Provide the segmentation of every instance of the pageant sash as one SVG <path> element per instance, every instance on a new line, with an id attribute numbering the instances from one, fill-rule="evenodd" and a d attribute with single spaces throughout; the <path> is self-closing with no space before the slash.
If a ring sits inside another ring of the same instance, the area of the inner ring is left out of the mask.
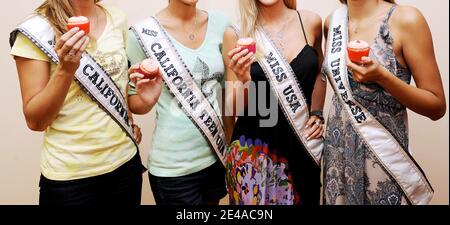
<path id="1" fill-rule="evenodd" d="M 129 122 L 127 103 L 119 89 L 111 78 L 100 65 L 96 62 L 92 56 L 85 52 L 82 56 L 79 67 L 75 74 L 75 80 L 90 98 L 113 119 L 132 140 L 138 148 L 138 144 L 134 140 L 132 127 Z M 46 19 L 40 16 L 34 16 L 20 25 L 11 33 L 10 41 L 11 47 L 14 43 L 18 32 L 22 33 L 28 38 L 52 60 L 56 64 L 60 63 L 57 54 L 54 49 L 55 41 L 55 35 L 51 26 Z"/>
<path id="2" fill-rule="evenodd" d="M 190 72 L 174 46 L 165 30 L 155 17 L 150 17 L 142 22 L 131 27 L 139 42 L 143 50 L 148 58 L 154 58 L 159 62 L 164 80 L 170 91 L 181 105 L 184 111 L 208 141 L 220 160 L 225 165 L 226 154 L 225 153 L 226 145 L 224 128 L 219 116 L 194 80 Z"/>
<path id="3" fill-rule="evenodd" d="M 348 22 L 347 7 L 343 6 L 335 11 L 330 22 L 328 36 L 327 52 L 325 61 L 327 65 L 327 71 L 325 71 L 336 95 L 339 99 L 349 116 L 353 127 L 369 148 L 376 156 L 379 161 L 401 188 L 403 192 L 411 204 L 428 204 L 432 198 L 434 192 L 424 173 L 406 149 L 405 150 L 385 127 L 366 109 L 354 99 L 349 83 L 346 62 L 346 46 L 348 42 Z"/>
<path id="4" fill-rule="evenodd" d="M 256 33 L 257 36 L 263 46 L 265 53 L 265 57 L 258 60 L 273 90 L 277 97 L 283 112 L 291 127 L 297 137 L 303 144 L 308 153 L 317 165 L 320 167 L 323 148 L 324 147 L 323 138 L 308 140 L 305 137 L 308 131 L 305 127 L 310 117 L 307 103 L 300 85 L 290 65 L 262 27 L 258 27 Z"/>

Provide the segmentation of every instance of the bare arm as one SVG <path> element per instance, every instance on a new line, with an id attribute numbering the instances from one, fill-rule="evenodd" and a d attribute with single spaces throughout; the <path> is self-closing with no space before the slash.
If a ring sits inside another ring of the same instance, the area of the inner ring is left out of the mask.
<path id="1" fill-rule="evenodd" d="M 138 65 L 133 65 L 128 72 L 130 75 L 130 80 L 135 84 L 137 95 L 129 95 L 128 99 L 130 110 L 132 113 L 141 115 L 146 114 L 152 109 L 157 102 L 160 96 L 162 88 L 162 78 L 161 73 L 155 78 L 151 80 L 147 79 L 143 79 L 144 75 L 137 73 Z"/>
<path id="2" fill-rule="evenodd" d="M 50 63 L 48 62 L 19 57 L 15 57 L 16 64 L 19 77 L 23 106 L 23 110 L 28 127 L 32 130 L 37 131 L 44 131 L 56 118 L 63 104 L 67 94 L 75 72 L 79 66 L 81 55 L 89 42 L 89 38 L 85 36 L 83 31 L 78 32 L 78 28 L 74 28 L 59 39 L 55 47 L 60 61 L 52 77 L 50 74 Z M 69 52 L 73 56 L 68 56 Z"/>
<path id="3" fill-rule="evenodd" d="M 322 21 L 320 17 L 316 15 L 314 19 L 313 25 L 314 25 L 313 29 L 315 36 L 314 46 L 313 46 L 318 54 L 319 58 L 318 73 L 316 77 L 316 81 L 314 87 L 313 95 L 312 96 L 311 111 L 322 111 L 323 109 L 326 95 L 326 91 L 327 85 L 326 80 L 322 80 L 322 65 L 324 58 L 322 48 Z"/>
<path id="4" fill-rule="evenodd" d="M 240 48 L 235 48 L 238 38 L 238 37 L 232 28 L 227 28 L 224 33 L 223 48 L 222 53 L 224 62 L 226 66 L 226 73 L 225 106 L 223 119 L 225 127 L 227 140 L 230 141 L 235 123 L 236 115 L 243 111 L 247 104 L 248 98 L 248 90 L 246 87 L 251 80 L 250 71 L 250 66 L 254 61 L 250 59 L 254 55 L 245 50 L 240 52 Z M 237 99 L 243 99 L 243 105 L 237 105 Z"/>
<path id="5" fill-rule="evenodd" d="M 316 14 L 311 12 L 305 11 L 303 15 L 306 15 L 306 20 L 309 28 L 307 32 L 308 33 L 314 34 L 314 39 L 313 46 L 316 51 L 318 55 L 318 72 L 316 76 L 316 80 L 312 94 L 311 111 L 323 111 L 326 93 L 326 81 L 322 80 L 322 76 L 321 71 L 323 61 L 322 42 L 322 20 L 320 16 Z M 315 139 L 323 137 L 324 130 L 322 125 L 317 124 L 317 121 L 322 120 L 318 116 L 312 115 L 308 121 L 306 126 L 311 128 L 307 135 L 307 139 Z"/>
<path id="6" fill-rule="evenodd" d="M 402 104 L 416 113 L 426 116 L 433 120 L 437 120 L 441 118 L 445 115 L 446 109 L 445 97 L 441 78 L 435 56 L 431 33 L 425 19 L 417 9 L 410 7 L 400 7 L 394 21 L 394 25 L 399 28 L 401 36 L 397 39 L 401 41 L 403 55 L 405 60 L 413 75 L 416 85 L 416 87 L 407 84 L 384 68 L 380 68 L 372 59 L 366 59 L 369 65 L 365 68 L 350 63 L 350 67 L 357 71 L 358 81 L 372 81 L 376 82 L 397 99 Z"/>
<path id="7" fill-rule="evenodd" d="M 417 87 L 411 86 L 390 77 L 385 81 L 380 84 L 404 105 L 415 112 L 435 120 L 442 118 L 445 114 L 446 110 L 446 104 L 440 72 L 436 60 L 431 32 L 427 23 L 424 17 L 417 9 L 402 7 L 399 11 L 398 17 L 402 20 L 401 24 L 402 36 L 402 47 L 405 60 L 413 75 Z"/>

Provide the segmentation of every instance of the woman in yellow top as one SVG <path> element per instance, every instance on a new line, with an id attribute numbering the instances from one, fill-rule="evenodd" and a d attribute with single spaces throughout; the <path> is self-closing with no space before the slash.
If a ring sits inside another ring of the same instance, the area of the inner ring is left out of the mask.
<path id="1" fill-rule="evenodd" d="M 126 35 L 128 26 L 126 16 L 115 8 L 99 3 L 99 0 L 47 0 L 34 12 L 46 19 L 53 29 L 56 42 L 54 48 L 60 63 L 55 63 L 23 32 L 18 33 L 12 41 L 13 45 L 11 53 L 16 62 L 20 83 L 23 105 L 23 110 L 28 127 L 34 131 L 44 131 L 44 147 L 41 158 L 40 198 L 39 203 L 43 205 L 87 205 L 106 204 L 139 205 L 141 200 L 142 166 L 136 145 L 131 138 L 111 116 L 107 113 L 75 82 L 74 75 L 79 67 L 83 52 L 87 52 L 103 69 L 121 93 L 125 96 L 128 78 L 127 71 L 128 66 L 125 48 Z M 67 31 L 66 27 L 67 19 L 74 15 L 87 17 L 91 22 L 91 30 L 88 35 L 77 27 Z M 132 124 L 134 131 L 136 143 L 140 142 L 140 130 Z"/>

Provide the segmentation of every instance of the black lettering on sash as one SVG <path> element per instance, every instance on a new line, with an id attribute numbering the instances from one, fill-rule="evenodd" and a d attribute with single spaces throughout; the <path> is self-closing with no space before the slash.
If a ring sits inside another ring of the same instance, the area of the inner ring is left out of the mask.
<path id="1" fill-rule="evenodd" d="M 287 101 L 288 102 L 293 113 L 295 113 L 298 108 L 302 106 L 301 105 L 299 101 L 298 102 L 298 97 L 295 93 L 293 88 L 292 85 L 289 85 L 284 91 L 283 89 L 283 94 L 284 94 Z"/>
<path id="2" fill-rule="evenodd" d="M 93 73 L 94 71 L 94 67 L 92 65 L 88 64 L 83 68 L 83 74 L 86 76 L 90 76 L 92 71 Z M 90 71 L 87 70 L 90 69 Z"/>
<path id="3" fill-rule="evenodd" d="M 345 91 L 341 93 L 341 96 L 344 101 L 347 101 L 348 97 L 347 91 Z"/>
<path id="4" fill-rule="evenodd" d="M 219 152 L 222 156 L 224 153 L 225 148 L 224 141 L 220 136 L 217 136 L 216 143 L 218 147 L 219 151 Z"/>
<path id="5" fill-rule="evenodd" d="M 105 89 L 106 91 L 109 87 L 109 86 L 106 82 L 105 87 L 103 87 L 102 91 L 101 89 L 101 94 L 104 95 L 105 95 Z M 106 95 L 105 97 L 107 98 Z"/>
<path id="6" fill-rule="evenodd" d="M 164 60 L 160 62 L 161 65 L 164 69 L 166 67 L 166 63 L 170 61 L 170 59 L 169 58 L 165 58 Z"/>
<path id="7" fill-rule="evenodd" d="M 209 129 L 211 133 L 211 135 L 215 136 L 218 132 L 217 126 L 214 122 L 209 128 Z"/>
<path id="8" fill-rule="evenodd" d="M 195 99 L 195 102 L 191 102 L 190 105 L 191 108 L 195 111 L 197 107 L 200 103 L 199 100 Z"/>
<path id="9" fill-rule="evenodd" d="M 121 102 L 119 101 L 116 106 L 115 108 L 117 112 L 121 114 L 121 111 L 123 106 Z M 121 115 L 122 117 L 124 116 L 122 115 Z"/>
<path id="10" fill-rule="evenodd" d="M 162 52 L 155 52 L 154 55 L 159 62 L 161 62 L 162 58 L 166 56 L 166 52 L 164 51 L 160 51 Z M 167 58 L 166 60 L 168 60 Z"/>
<path id="11" fill-rule="evenodd" d="M 118 95 L 112 94 L 112 96 L 110 100 L 110 104 L 113 106 L 115 106 L 118 102 L 119 100 L 117 96 Z"/>
<path id="12" fill-rule="evenodd" d="M 199 117 L 204 123 L 208 128 L 208 129 L 213 137 L 214 136 L 216 135 L 218 131 L 217 126 L 214 122 L 212 118 L 211 118 L 206 110 L 203 110 L 200 117 Z M 206 119 L 204 118 L 207 117 Z"/>
<path id="13" fill-rule="evenodd" d="M 124 117 L 123 117 L 125 122 L 127 126 L 130 126 L 129 121 L 128 112 L 126 112 L 125 114 L 124 112 Z"/>
<path id="14" fill-rule="evenodd" d="M 188 88 L 186 83 L 182 83 L 184 84 L 179 85 L 177 89 L 179 92 L 179 93 L 183 94 L 183 91 Z"/>
<path id="15" fill-rule="evenodd" d="M 291 110 L 294 112 L 292 113 L 296 113 L 296 110 L 301 107 L 301 105 L 299 101 L 295 101 L 294 103 L 290 104 Z"/>
<path id="16" fill-rule="evenodd" d="M 351 108 L 351 111 L 353 115 L 356 115 L 362 111 L 362 109 L 358 106 L 355 105 L 353 101 L 352 104 L 352 106 L 355 106 Z"/>
<path id="17" fill-rule="evenodd" d="M 213 121 L 211 117 L 209 115 L 208 117 L 204 122 L 204 124 L 208 127 L 210 127 Z"/>
<path id="18" fill-rule="evenodd" d="M 173 63 L 169 68 L 174 68 L 169 72 L 166 71 L 168 77 L 177 76 L 179 75 L 178 71 L 173 67 Z"/>
<path id="19" fill-rule="evenodd" d="M 270 66 L 278 82 L 281 82 L 287 78 L 287 76 L 285 72 L 282 67 L 279 66 L 280 64 L 277 60 L 276 56 L 275 58 L 273 52 L 271 52 L 266 56 L 266 60 L 267 62 Z"/>
<path id="20" fill-rule="evenodd" d="M 169 67 L 167 67 L 163 66 L 165 72 L 168 73 L 169 73 L 170 70 L 175 70 L 174 65 L 172 64 L 170 64 Z M 174 73 L 171 73 L 171 75 L 176 74 L 178 75 L 178 72 Z"/>
<path id="21" fill-rule="evenodd" d="M 158 51 L 156 50 L 161 50 L 162 48 L 161 44 L 157 43 L 155 43 L 151 45 L 151 50 L 156 53 Z"/>
<path id="22" fill-rule="evenodd" d="M 333 60 L 331 63 L 331 67 L 335 69 L 333 69 L 333 77 L 334 76 L 339 75 L 339 69 L 340 63 L 340 59 L 335 59 L 337 60 Z M 334 71 L 334 70 L 338 70 L 336 71 Z"/>
<path id="23" fill-rule="evenodd" d="M 278 61 L 277 60 L 274 64 L 270 64 L 271 69 L 273 70 L 274 74 L 276 74 L 276 75 L 280 73 L 280 71 L 276 70 L 275 71 L 276 67 L 280 68 L 278 66 L 280 65 Z"/>
<path id="24" fill-rule="evenodd" d="M 277 60 L 274 56 L 273 52 L 271 52 L 266 56 L 266 60 L 268 64 L 273 64 L 271 63 Z"/>
<path id="25" fill-rule="evenodd" d="M 189 88 L 184 92 L 183 91 L 182 95 L 184 98 L 185 99 L 189 98 L 188 97 L 193 95 L 193 93 L 191 89 Z"/>
<path id="26" fill-rule="evenodd" d="M 341 47 L 343 43 L 341 40 L 342 40 L 342 34 L 341 27 L 340 25 L 337 27 L 333 28 L 333 33 L 332 46 L 331 53 L 336 53 L 341 51 L 342 49 L 342 47 Z"/>
<path id="27" fill-rule="evenodd" d="M 293 93 L 294 93 L 294 91 L 292 87 L 292 85 L 289 85 L 283 92 L 284 95 L 287 96 Z"/>
<path id="28" fill-rule="evenodd" d="M 96 86 L 99 91 L 101 91 L 101 85 L 103 84 L 104 80 L 102 77 L 100 81 Z"/>
<path id="29" fill-rule="evenodd" d="M 89 80 L 91 80 L 91 81 L 95 86 L 97 82 L 98 77 L 99 79 L 99 75 L 96 71 L 93 75 L 89 76 Z"/>
<path id="30" fill-rule="evenodd" d="M 358 123 L 362 123 L 362 122 L 366 121 L 367 118 L 365 114 L 363 113 L 359 114 L 361 115 L 355 116 L 355 118 Z"/>
<path id="31" fill-rule="evenodd" d="M 178 76 L 179 77 L 175 77 L 172 81 L 172 83 L 176 85 L 177 86 L 181 85 L 183 82 L 183 78 Z"/>
<path id="32" fill-rule="evenodd" d="M 108 87 L 108 89 L 106 93 L 105 92 L 104 97 L 108 99 L 110 95 L 111 97 L 114 93 L 111 88 Z"/>
<path id="33" fill-rule="evenodd" d="M 150 36 L 156 37 L 158 33 L 157 31 L 152 30 L 144 28 L 143 27 L 142 33 Z"/>

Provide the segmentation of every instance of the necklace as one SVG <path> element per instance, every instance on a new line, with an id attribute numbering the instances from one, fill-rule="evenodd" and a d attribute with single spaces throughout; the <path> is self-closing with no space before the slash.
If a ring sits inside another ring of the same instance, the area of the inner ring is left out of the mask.
<path id="1" fill-rule="evenodd" d="M 358 34 L 360 30 L 361 25 L 361 21 L 358 21 L 357 23 L 354 21 L 351 20 L 350 15 L 348 16 L 349 24 L 350 25 L 351 24 L 353 25 L 351 26 L 355 28 L 352 28 L 351 29 L 349 25 L 349 30 L 350 29 L 353 34 Z M 374 13 L 366 20 L 370 21 L 377 15 L 376 10 L 377 12 L 378 6 L 381 4 L 377 3 L 376 8 L 375 6 Z M 356 26 L 355 24 L 356 23 Z"/>
<path id="2" fill-rule="evenodd" d="M 195 33 L 197 26 L 197 21 L 198 17 L 197 19 L 198 14 L 197 13 L 197 9 L 195 15 L 194 25 L 191 31 L 189 32 L 187 33 L 189 33 L 188 38 L 192 41 L 194 41 L 196 39 L 196 35 Z"/>
<path id="3" fill-rule="evenodd" d="M 93 24 L 91 26 L 95 28 L 97 27 L 98 23 L 98 17 L 97 6 L 94 6 L 94 13 L 92 14 L 95 14 L 90 16 L 96 19 L 91 21 L 95 21 L 95 23 L 91 23 Z"/>
<path id="4" fill-rule="evenodd" d="M 285 21 L 282 25 L 280 29 L 278 31 L 274 32 L 272 32 L 263 25 L 260 26 L 265 30 L 269 31 L 269 34 L 274 40 L 282 52 L 284 52 L 285 48 L 284 41 L 284 33 L 286 25 L 290 22 L 289 21 L 288 19 L 284 19 L 281 21 Z"/>

